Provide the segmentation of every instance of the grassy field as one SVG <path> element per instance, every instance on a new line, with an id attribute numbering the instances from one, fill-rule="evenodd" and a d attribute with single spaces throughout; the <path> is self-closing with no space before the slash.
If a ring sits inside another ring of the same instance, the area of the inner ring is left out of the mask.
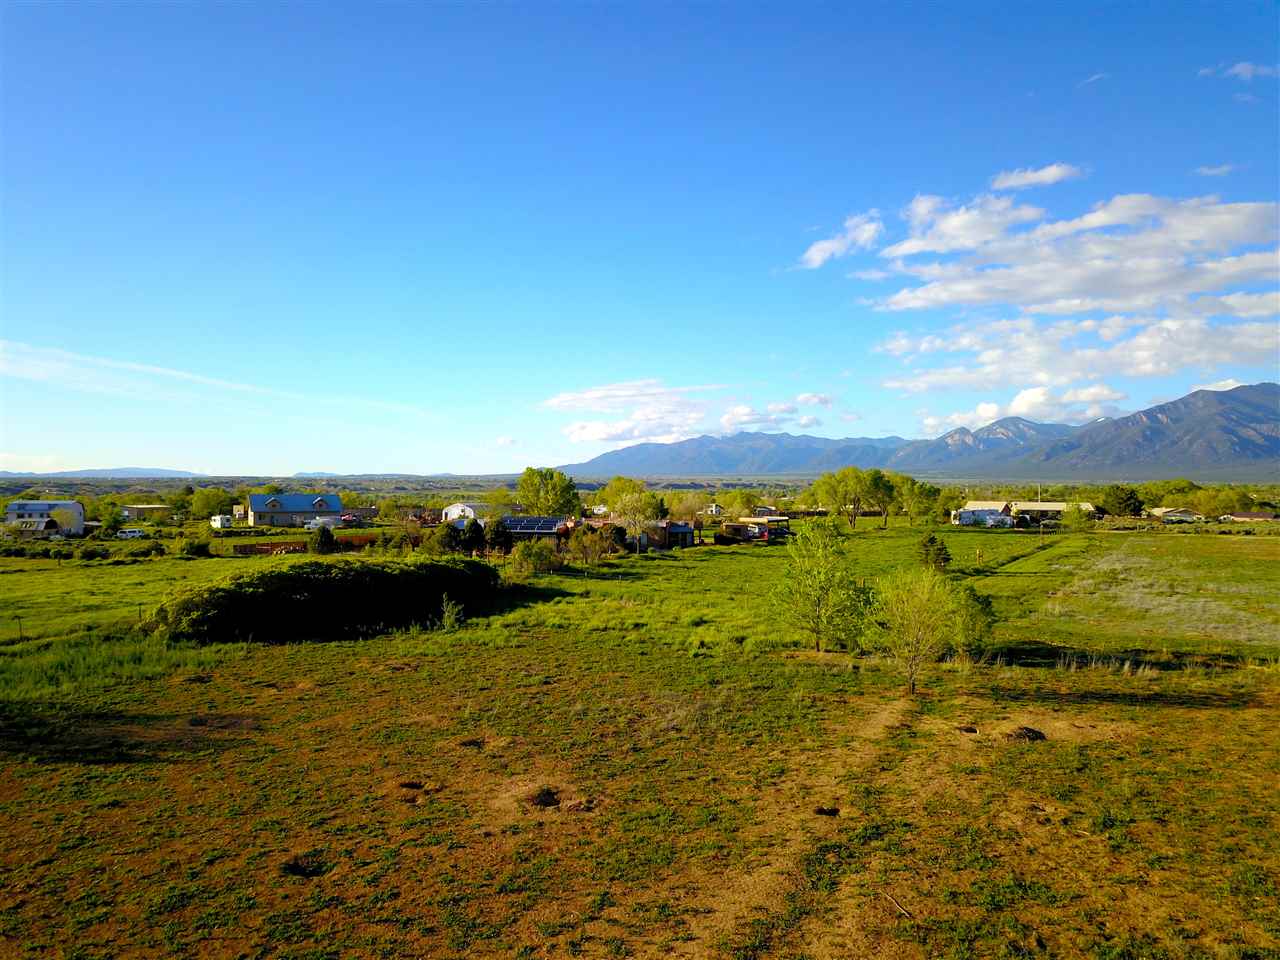
<path id="1" fill-rule="evenodd" d="M 993 597 L 1001 618 L 987 663 L 939 665 L 913 699 L 887 662 L 797 649 L 766 601 L 787 557 L 778 547 L 704 548 L 620 560 L 597 572 L 538 577 L 507 611 L 448 633 L 416 631 L 358 643 L 136 651 L 130 663 L 105 652 L 129 639 L 94 637 L 157 601 L 170 586 L 276 560 L 155 560 L 118 568 L 22 561 L 4 567 L 1 617 L 22 616 L 29 642 L 0 644 L 0 955 L 52 957 L 718 957 L 741 958 L 934 957 L 1267 958 L 1280 948 L 1280 538 L 1095 533 L 1049 537 L 945 529 L 955 574 Z M 853 576 L 870 579 L 913 559 L 920 531 L 860 529 L 847 548 Z M 1040 743 L 1006 738 L 1024 724 L 1046 734 Z"/>

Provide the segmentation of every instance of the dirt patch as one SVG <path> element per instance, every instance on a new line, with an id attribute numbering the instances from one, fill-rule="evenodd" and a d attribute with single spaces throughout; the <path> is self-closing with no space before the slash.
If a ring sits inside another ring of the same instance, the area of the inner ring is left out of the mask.
<path id="1" fill-rule="evenodd" d="M 306 879 L 312 879 L 323 875 L 331 869 L 331 865 L 323 855 L 317 852 L 308 852 L 291 855 L 282 862 L 280 869 L 283 874 Z"/>
<path id="2" fill-rule="evenodd" d="M 1046 735 L 1038 729 L 1027 726 L 1020 726 L 1004 734 L 1005 739 L 1012 741 L 1031 742 L 1046 741 Z"/>
<path id="3" fill-rule="evenodd" d="M 262 726 L 257 718 L 251 716 L 238 714 L 202 714 L 190 717 L 187 721 L 187 726 L 215 730 L 259 730 Z"/>

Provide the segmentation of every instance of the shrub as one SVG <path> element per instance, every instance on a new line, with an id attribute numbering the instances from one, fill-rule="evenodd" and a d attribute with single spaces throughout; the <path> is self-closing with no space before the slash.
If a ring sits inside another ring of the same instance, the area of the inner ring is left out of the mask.
<path id="1" fill-rule="evenodd" d="M 308 561 L 237 575 L 222 582 L 180 592 L 160 606 L 150 625 L 174 640 L 204 644 L 230 642 L 284 643 L 361 637 L 433 620 L 444 607 L 446 595 L 461 610 L 473 613 L 488 609 L 498 588 L 498 572 L 490 565 L 479 561 L 456 559 L 440 561 L 335 559 Z"/>
<path id="2" fill-rule="evenodd" d="M 99 546 L 87 545 L 80 548 L 78 552 L 79 559 L 84 560 L 102 560 L 107 559 L 110 555 L 110 551 L 104 546 Z"/>
<path id="3" fill-rule="evenodd" d="M 995 619 L 991 597 L 977 593 L 971 586 L 965 585 L 955 589 L 955 634 L 952 646 L 955 653 L 970 660 L 979 658 L 991 634 L 991 629 Z"/>
<path id="4" fill-rule="evenodd" d="M 188 539 L 182 541 L 177 551 L 179 556 L 191 558 L 212 557 L 210 541 L 202 539 Z"/>
<path id="5" fill-rule="evenodd" d="M 473 554 L 484 550 L 486 541 L 484 527 L 478 520 L 472 518 L 467 520 L 459 540 L 459 549 L 466 554 Z"/>
<path id="6" fill-rule="evenodd" d="M 951 561 L 951 556 L 944 542 L 931 533 L 920 541 L 918 548 L 918 555 L 921 562 L 924 566 L 942 572 Z"/>
<path id="7" fill-rule="evenodd" d="M 489 521 L 485 529 L 485 540 L 487 548 L 491 551 L 506 554 L 512 549 L 513 539 L 510 530 L 501 518 L 497 517 Z"/>
<path id="8" fill-rule="evenodd" d="M 331 529 L 326 525 L 321 525 L 312 532 L 308 542 L 308 551 L 320 555 L 334 554 L 339 548 L 336 537 Z"/>
<path id="9" fill-rule="evenodd" d="M 834 648 L 856 647 L 862 628 L 867 596 L 853 582 L 843 550 L 843 540 L 835 520 L 817 520 L 801 529 L 787 546 L 790 562 L 773 596 L 773 602 L 782 619 L 812 642 L 816 652 Z"/>
<path id="10" fill-rule="evenodd" d="M 614 538 L 604 532 L 583 526 L 577 528 L 570 537 L 567 544 L 567 553 L 574 562 L 585 567 L 593 567 L 616 549 Z"/>
<path id="11" fill-rule="evenodd" d="M 513 573 L 517 577 L 524 577 L 532 574 L 552 572 L 562 567 L 562 560 L 551 544 L 544 540 L 529 540 L 516 544 L 512 550 L 508 561 Z"/>
<path id="12" fill-rule="evenodd" d="M 870 619 L 871 637 L 875 644 L 898 663 L 911 694 L 916 693 L 917 683 L 928 664 L 934 663 L 942 656 L 955 632 L 955 591 L 942 574 L 931 566 L 916 569 L 904 568 L 878 581 Z"/>
<path id="13" fill-rule="evenodd" d="M 158 540 L 152 540 L 142 543 L 134 544 L 126 551 L 126 555 L 130 557 L 138 557 L 161 556 L 165 555 L 166 551 L 165 545 Z"/>
<path id="14" fill-rule="evenodd" d="M 450 523 L 441 523 L 422 539 L 422 548 L 425 553 L 436 556 L 458 553 L 461 548 L 462 532 Z"/>

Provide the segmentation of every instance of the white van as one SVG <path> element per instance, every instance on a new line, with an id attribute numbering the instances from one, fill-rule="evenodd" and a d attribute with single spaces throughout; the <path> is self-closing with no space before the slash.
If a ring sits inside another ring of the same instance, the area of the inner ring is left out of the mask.
<path id="1" fill-rule="evenodd" d="M 337 526 L 338 521 L 333 518 L 315 518 L 304 523 L 304 530 L 310 531 L 314 531 L 322 527 L 327 527 L 331 529 Z"/>
<path id="2" fill-rule="evenodd" d="M 140 528 L 123 528 L 117 532 L 117 538 L 122 539 L 135 539 L 145 537 L 145 531 Z"/>
<path id="3" fill-rule="evenodd" d="M 230 515 L 216 515 L 211 517 L 210 522 L 211 527 L 215 529 L 230 529 L 233 525 L 233 517 Z"/>

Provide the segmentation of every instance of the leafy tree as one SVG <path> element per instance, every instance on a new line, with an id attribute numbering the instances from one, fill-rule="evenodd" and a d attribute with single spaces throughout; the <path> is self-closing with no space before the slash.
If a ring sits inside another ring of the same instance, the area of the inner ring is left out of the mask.
<path id="1" fill-rule="evenodd" d="M 597 492 L 596 499 L 598 503 L 602 503 L 612 512 L 616 512 L 617 506 L 623 498 L 635 494 L 644 494 L 647 489 L 645 484 L 641 481 L 622 476 L 615 476 Z"/>
<path id="2" fill-rule="evenodd" d="M 461 551 L 469 554 L 473 554 L 484 549 L 486 540 L 484 527 L 474 518 L 470 518 L 466 523 L 461 533 L 459 544 Z"/>
<path id="3" fill-rule="evenodd" d="M 835 520 L 819 520 L 802 527 L 788 544 L 789 564 L 773 596 L 774 604 L 783 618 L 812 640 L 815 651 L 856 645 L 862 628 L 862 618 L 866 596 L 855 587 L 842 551 L 842 539 Z"/>
<path id="4" fill-rule="evenodd" d="M 755 492 L 748 490 L 733 490 L 724 494 L 720 501 L 726 517 L 737 518 L 751 515 L 760 502 L 760 498 Z"/>
<path id="5" fill-rule="evenodd" d="M 513 538 L 510 530 L 499 515 L 490 520 L 485 528 L 485 542 L 488 549 L 495 552 L 507 553 L 512 549 Z"/>
<path id="6" fill-rule="evenodd" d="M 486 511 L 487 516 L 497 518 L 507 515 L 513 515 L 516 511 L 516 499 L 513 491 L 505 486 L 500 486 L 486 493 L 485 500 L 487 507 Z"/>
<path id="7" fill-rule="evenodd" d="M 234 502 L 232 494 L 224 489 L 216 487 L 202 487 L 192 496 L 190 506 L 190 515 L 195 518 L 206 519 L 214 515 L 229 514 Z"/>
<path id="8" fill-rule="evenodd" d="M 1134 487 L 1113 484 L 1105 488 L 1099 500 L 1099 506 L 1109 514 L 1114 516 L 1133 517 L 1141 515 L 1143 507 L 1143 501 Z"/>
<path id="9" fill-rule="evenodd" d="M 462 532 L 451 523 L 441 523 L 433 529 L 430 535 L 424 539 L 423 546 L 427 552 L 439 555 L 460 552 L 462 543 Z"/>
<path id="10" fill-rule="evenodd" d="M 562 566 L 562 560 L 552 545 L 545 540 L 536 539 L 523 541 L 515 545 L 510 555 L 508 563 L 513 574 L 518 577 L 525 577 L 532 574 L 552 572 Z"/>
<path id="11" fill-rule="evenodd" d="M 918 556 L 923 566 L 941 573 L 951 561 L 951 556 L 944 542 L 931 532 L 918 543 Z"/>
<path id="12" fill-rule="evenodd" d="M 910 477 L 903 476 L 895 484 L 897 501 L 902 511 L 907 517 L 910 525 L 914 525 L 916 516 L 929 513 L 930 509 L 940 492 L 938 488 Z"/>
<path id="13" fill-rule="evenodd" d="M 1092 522 L 1090 516 L 1077 504 L 1068 504 L 1062 515 L 1062 524 L 1064 529 L 1074 531 L 1080 531 L 1088 529 Z"/>
<path id="14" fill-rule="evenodd" d="M 862 476 L 862 486 L 864 498 L 877 509 L 881 511 L 883 519 L 882 527 L 887 529 L 889 518 L 889 511 L 895 499 L 895 485 L 889 476 L 879 469 L 874 468 L 864 472 Z"/>
<path id="15" fill-rule="evenodd" d="M 337 552 L 339 548 L 336 536 L 328 525 L 321 525 L 312 532 L 308 542 L 308 551 L 319 555 L 331 554 Z"/>
<path id="16" fill-rule="evenodd" d="M 621 499 L 613 512 L 616 519 L 629 535 L 635 538 L 636 552 L 640 552 L 640 536 L 660 518 L 660 501 L 653 493 L 642 492 L 628 494 Z"/>
<path id="17" fill-rule="evenodd" d="M 519 479 L 516 490 L 517 498 L 528 514 L 543 516 L 558 516 L 577 515 L 581 508 L 580 499 L 573 480 L 562 472 L 551 468 L 541 468 L 527 467 Z"/>
<path id="18" fill-rule="evenodd" d="M 874 645 L 894 659 L 903 673 L 910 694 L 915 695 L 918 681 L 928 665 L 938 661 L 955 635 L 955 593 L 946 578 L 937 570 L 930 567 L 908 568 L 901 569 L 878 581 L 870 617 L 870 637 Z"/>
<path id="19" fill-rule="evenodd" d="M 856 527 L 856 521 L 861 509 L 867 491 L 863 482 L 863 471 L 856 467 L 849 466 L 820 476 L 813 486 L 812 495 L 822 507 L 832 514 L 846 517 L 851 528 Z"/>
<path id="20" fill-rule="evenodd" d="M 124 515 L 120 508 L 113 506 L 109 508 L 103 508 L 100 513 L 101 523 L 98 534 L 103 537 L 114 537 L 124 524 Z"/>
<path id="21" fill-rule="evenodd" d="M 51 512 L 50 516 L 55 521 L 60 532 L 64 532 L 72 528 L 76 523 L 78 517 L 76 513 L 67 508 L 57 508 Z"/>
<path id="22" fill-rule="evenodd" d="M 614 539 L 602 530 L 596 530 L 586 526 L 581 526 L 574 530 L 567 543 L 567 554 L 577 563 L 584 567 L 593 567 L 615 549 Z"/>

